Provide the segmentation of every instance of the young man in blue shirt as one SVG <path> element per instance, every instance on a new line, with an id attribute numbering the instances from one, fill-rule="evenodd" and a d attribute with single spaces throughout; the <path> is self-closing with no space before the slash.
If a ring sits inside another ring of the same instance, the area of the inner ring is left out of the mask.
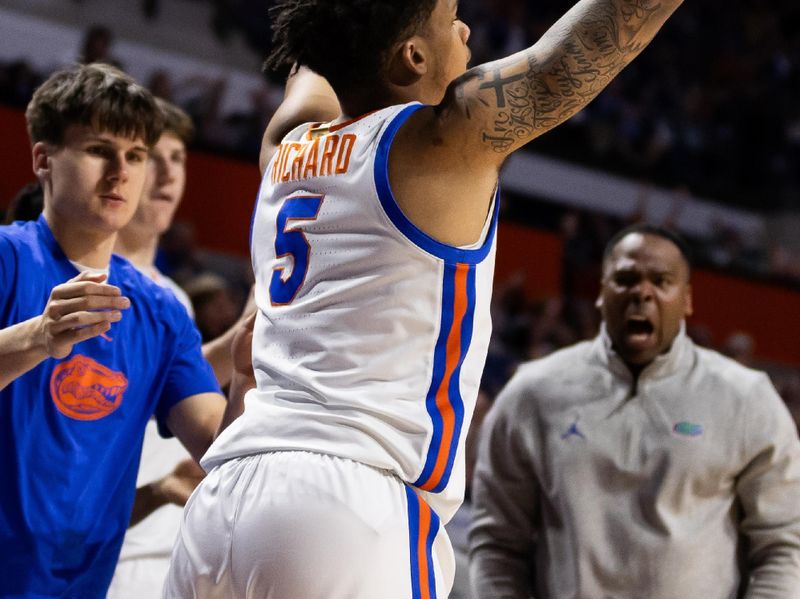
<path id="1" fill-rule="evenodd" d="M 178 300 L 112 252 L 118 231 L 133 217 L 144 184 L 147 153 L 161 133 L 161 117 L 152 95 L 121 72 L 104 64 L 72 67 L 54 74 L 37 90 L 26 112 L 34 170 L 44 189 L 44 213 L 37 221 L 0 228 L 0 481 L 0 597 L 104 597 L 130 516 L 144 427 L 154 413 L 164 434 L 177 436 L 197 460 L 203 454 L 220 428 L 235 417 L 238 403 L 226 404 L 208 364 L 202 359 L 200 336 Z"/>

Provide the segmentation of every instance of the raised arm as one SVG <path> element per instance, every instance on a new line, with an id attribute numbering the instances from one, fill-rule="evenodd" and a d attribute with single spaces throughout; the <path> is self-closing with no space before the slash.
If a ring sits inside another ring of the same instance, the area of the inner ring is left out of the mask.
<path id="1" fill-rule="evenodd" d="M 439 106 L 416 113 L 398 133 L 390 158 L 390 181 L 398 204 L 409 219 L 426 233 L 442 242 L 459 246 L 474 243 L 480 238 L 497 182 L 498 170 L 509 154 L 564 121 L 585 107 L 648 43 L 682 0 L 581 0 L 532 47 L 509 57 L 471 69 L 452 83 Z"/>
<path id="2" fill-rule="evenodd" d="M 336 94 L 325 79 L 304 66 L 293 69 L 286 83 L 284 99 L 269 122 L 263 137 L 259 163 L 262 174 L 284 136 L 297 126 L 307 122 L 325 122 L 337 118 L 341 112 Z"/>
<path id="3" fill-rule="evenodd" d="M 452 131 L 473 151 L 494 156 L 497 165 L 510 153 L 579 112 L 606 87 L 611 80 L 645 48 L 682 0 L 580 0 L 532 47 L 509 57 L 471 69 L 452 84 L 438 110 L 446 131 Z"/>

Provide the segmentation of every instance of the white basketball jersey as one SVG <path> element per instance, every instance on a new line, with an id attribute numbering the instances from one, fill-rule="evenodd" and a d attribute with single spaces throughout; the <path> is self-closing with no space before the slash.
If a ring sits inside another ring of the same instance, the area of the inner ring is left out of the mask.
<path id="1" fill-rule="evenodd" d="M 253 219 L 251 241 L 258 309 L 253 341 L 253 359 L 258 388 L 247 394 L 244 413 L 216 440 L 202 462 L 207 469 L 234 457 L 275 450 L 305 450 L 347 458 L 390 471 L 422 491 L 443 520 L 447 521 L 463 499 L 464 481 L 463 444 L 474 407 L 491 333 L 490 311 L 498 201 L 495 197 L 481 241 L 471 248 L 455 248 L 436 241 L 414 226 L 397 206 L 388 181 L 388 154 L 396 132 L 420 104 L 389 107 L 344 124 L 327 127 L 304 126 L 288 134 L 266 170 Z"/>

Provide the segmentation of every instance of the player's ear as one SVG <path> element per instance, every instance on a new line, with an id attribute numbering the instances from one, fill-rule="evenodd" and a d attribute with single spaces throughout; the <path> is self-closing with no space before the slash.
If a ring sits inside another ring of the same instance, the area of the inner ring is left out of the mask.
<path id="1" fill-rule="evenodd" d="M 53 146 L 45 142 L 36 142 L 32 148 L 32 161 L 33 171 L 37 178 L 42 181 L 48 178 L 50 174 L 50 156 L 52 152 Z"/>
<path id="2" fill-rule="evenodd" d="M 685 292 L 685 306 L 684 313 L 685 317 L 690 317 L 693 313 L 693 307 L 692 288 L 691 284 L 687 284 Z"/>
<path id="3" fill-rule="evenodd" d="M 417 36 L 413 36 L 396 45 L 387 63 L 387 77 L 390 84 L 405 86 L 415 83 L 427 73 L 429 66 L 427 55 L 427 47 L 422 39 Z"/>

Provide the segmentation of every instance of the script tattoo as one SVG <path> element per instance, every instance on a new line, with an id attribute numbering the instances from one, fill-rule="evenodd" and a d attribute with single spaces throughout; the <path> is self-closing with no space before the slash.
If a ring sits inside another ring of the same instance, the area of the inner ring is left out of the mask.
<path id="1" fill-rule="evenodd" d="M 494 115 L 490 125 L 483 133 L 483 141 L 496 152 L 503 153 L 566 120 L 587 105 L 651 39 L 657 29 L 652 15 L 664 12 L 663 1 L 651 0 L 606 0 L 588 8 L 571 23 L 561 23 L 557 49 L 546 54 L 551 57 L 545 61 L 538 61 L 531 50 L 527 54 L 527 65 L 516 63 L 496 63 L 473 70 L 460 83 L 461 99 L 465 84 L 477 80 L 479 89 L 494 92 L 490 94 L 477 94 L 483 104 L 492 108 Z M 467 105 L 467 114 L 470 119 L 472 113 Z"/>

